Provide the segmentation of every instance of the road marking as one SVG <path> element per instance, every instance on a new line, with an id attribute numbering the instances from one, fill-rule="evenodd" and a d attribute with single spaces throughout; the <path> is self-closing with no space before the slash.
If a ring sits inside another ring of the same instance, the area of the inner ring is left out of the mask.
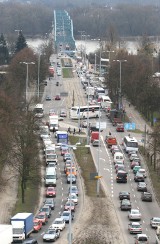
<path id="1" fill-rule="evenodd" d="M 105 169 L 103 170 L 110 171 L 108 168 L 103 168 Z"/>
<path id="2" fill-rule="evenodd" d="M 145 223 L 144 219 L 142 222 Z"/>
<path id="3" fill-rule="evenodd" d="M 62 195 L 63 197 L 63 192 Z"/>
<path id="4" fill-rule="evenodd" d="M 60 106 L 62 106 L 64 101 L 65 101 L 65 98 L 64 98 Z"/>
<path id="5" fill-rule="evenodd" d="M 147 227 L 146 230 L 147 231 L 148 231 Z"/>
<path id="6" fill-rule="evenodd" d="M 132 190 L 133 191 L 134 191 L 133 187 Z"/>
<path id="7" fill-rule="evenodd" d="M 62 186 L 62 190 L 63 192 L 63 188 Z"/>
<path id="8" fill-rule="evenodd" d="M 135 198 L 135 195 L 134 196 Z"/>
<path id="9" fill-rule="evenodd" d="M 105 161 L 105 159 L 101 158 L 99 159 Z"/>
<path id="10" fill-rule="evenodd" d="M 138 211 L 139 209 L 139 207 L 137 206 Z"/>
<path id="11" fill-rule="evenodd" d="M 44 235 L 45 232 L 42 232 L 41 235 Z"/>

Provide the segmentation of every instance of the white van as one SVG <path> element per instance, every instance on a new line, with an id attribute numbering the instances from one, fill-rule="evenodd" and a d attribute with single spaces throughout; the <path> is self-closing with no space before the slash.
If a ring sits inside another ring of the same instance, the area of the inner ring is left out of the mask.
<path id="1" fill-rule="evenodd" d="M 50 168 L 46 168 L 45 181 L 45 186 L 56 186 L 57 176 L 56 169 L 53 167 L 48 167 Z"/>
<path id="2" fill-rule="evenodd" d="M 114 155 L 114 161 L 113 159 L 114 163 L 115 164 L 118 162 L 123 162 L 124 164 L 124 157 L 122 153 L 120 152 L 116 152 Z"/>

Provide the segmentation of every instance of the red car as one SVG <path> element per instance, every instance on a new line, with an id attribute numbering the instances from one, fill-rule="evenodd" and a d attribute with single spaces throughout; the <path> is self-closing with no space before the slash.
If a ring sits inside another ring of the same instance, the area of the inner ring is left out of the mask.
<path id="1" fill-rule="evenodd" d="M 75 203 L 72 201 L 67 201 L 65 205 L 64 206 L 64 210 L 70 210 L 71 208 L 71 211 L 75 212 Z"/>
<path id="2" fill-rule="evenodd" d="M 47 212 L 39 212 L 38 215 L 35 216 L 35 220 L 36 219 L 42 222 L 42 225 L 45 225 L 48 221 L 48 217 L 46 213 Z"/>
<path id="3" fill-rule="evenodd" d="M 69 154 L 68 148 L 64 149 L 62 149 L 61 152 L 61 156 L 65 156 L 63 155 L 67 153 Z"/>
<path id="4" fill-rule="evenodd" d="M 132 161 L 130 165 L 131 169 L 132 169 L 136 166 L 137 166 L 141 165 L 138 163 L 140 162 Z"/>
<path id="5" fill-rule="evenodd" d="M 55 100 L 61 100 L 61 99 L 60 95 L 56 95 L 55 98 Z"/>
<path id="6" fill-rule="evenodd" d="M 34 232 L 39 232 L 37 231 L 41 230 L 42 226 L 42 221 L 39 220 L 39 219 L 35 219 L 33 220 Z"/>
<path id="7" fill-rule="evenodd" d="M 122 123 L 117 123 L 116 131 L 119 132 L 124 132 L 124 124 Z"/>
<path id="8" fill-rule="evenodd" d="M 46 190 L 46 197 L 55 197 L 56 195 L 56 191 L 54 187 L 48 187 Z"/>

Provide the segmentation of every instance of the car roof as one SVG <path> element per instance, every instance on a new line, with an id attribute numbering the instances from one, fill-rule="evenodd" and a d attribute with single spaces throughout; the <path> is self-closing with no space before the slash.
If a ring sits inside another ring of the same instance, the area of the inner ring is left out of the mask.
<path id="1" fill-rule="evenodd" d="M 59 217 L 60 218 L 57 218 L 53 221 L 63 221 L 63 218 Z"/>
<path id="2" fill-rule="evenodd" d="M 139 226 L 141 224 L 138 222 L 131 222 L 131 225 L 135 225 Z"/>

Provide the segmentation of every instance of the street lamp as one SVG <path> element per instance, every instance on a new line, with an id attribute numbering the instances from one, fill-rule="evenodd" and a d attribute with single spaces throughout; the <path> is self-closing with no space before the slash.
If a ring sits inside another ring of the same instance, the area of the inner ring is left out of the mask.
<path id="1" fill-rule="evenodd" d="M 40 90 L 39 86 L 40 82 L 40 59 L 41 55 L 39 52 L 38 57 L 38 71 L 37 84 L 38 88 L 37 86 L 38 90 L 37 94 L 39 100 L 39 94 Z"/>
<path id="2" fill-rule="evenodd" d="M 109 69 L 110 67 L 110 53 L 113 53 L 116 51 L 112 50 L 114 51 L 106 50 L 108 51 L 105 51 L 109 53 Z"/>
<path id="3" fill-rule="evenodd" d="M 20 64 L 25 64 L 27 68 L 26 71 L 26 85 L 25 96 L 25 100 L 27 104 L 27 98 L 28 84 L 28 65 L 32 64 L 36 64 L 33 62 L 20 62 Z"/>
<path id="4" fill-rule="evenodd" d="M 21 30 L 16 29 L 15 32 L 19 33 L 18 34 L 18 36 L 21 31 L 22 33 L 22 30 Z"/>
<path id="5" fill-rule="evenodd" d="M 121 74 L 121 67 L 123 62 L 127 62 L 127 60 L 114 60 L 112 61 L 116 62 L 114 61 L 119 62 L 120 66 L 120 79 L 119 92 L 119 107 L 118 105 L 119 110 L 122 109 L 122 93 L 121 95 L 122 91 L 122 87 Z"/>

